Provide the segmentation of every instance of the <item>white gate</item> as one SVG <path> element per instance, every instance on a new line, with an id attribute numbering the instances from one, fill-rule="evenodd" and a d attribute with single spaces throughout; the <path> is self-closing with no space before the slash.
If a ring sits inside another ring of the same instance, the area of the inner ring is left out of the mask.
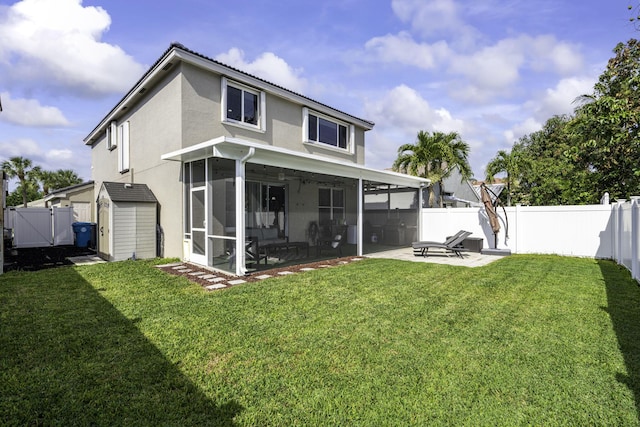
<path id="1" fill-rule="evenodd" d="M 72 227 L 74 220 L 74 207 L 69 207 L 67 208 L 52 208 L 53 214 L 52 218 L 53 220 L 53 246 L 66 245 L 74 245 L 74 233 Z"/>
<path id="2" fill-rule="evenodd" d="M 10 221 L 13 231 L 13 246 L 17 248 L 45 247 L 55 245 L 70 245 L 74 243 L 74 237 L 71 224 L 73 223 L 73 208 L 69 207 L 67 208 L 13 208 L 9 210 Z"/>

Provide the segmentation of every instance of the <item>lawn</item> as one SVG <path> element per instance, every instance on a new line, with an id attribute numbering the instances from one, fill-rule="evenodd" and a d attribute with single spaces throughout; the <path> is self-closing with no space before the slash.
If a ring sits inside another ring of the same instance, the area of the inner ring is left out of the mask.
<path id="1" fill-rule="evenodd" d="M 511 256 L 478 269 L 375 259 L 209 292 L 181 277 L 168 275 L 151 266 L 161 261 L 132 261 L 22 273 L 0 275 L 0 420 L 3 425 L 361 425 L 638 425 L 640 393 L 640 289 L 626 270 L 608 261 L 550 256 Z"/>

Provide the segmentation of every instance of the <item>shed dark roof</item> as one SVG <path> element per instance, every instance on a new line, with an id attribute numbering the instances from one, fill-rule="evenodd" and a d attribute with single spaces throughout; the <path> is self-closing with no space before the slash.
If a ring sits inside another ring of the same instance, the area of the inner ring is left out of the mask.
<path id="1" fill-rule="evenodd" d="M 103 182 L 103 186 L 109 195 L 111 200 L 117 202 L 136 202 L 157 203 L 157 200 L 152 192 L 146 184 L 136 184 L 117 182 Z"/>

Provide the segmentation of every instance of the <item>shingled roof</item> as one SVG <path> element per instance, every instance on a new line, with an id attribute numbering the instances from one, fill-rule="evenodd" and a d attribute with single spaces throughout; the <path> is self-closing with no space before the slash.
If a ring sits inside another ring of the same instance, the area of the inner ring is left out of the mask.
<path id="1" fill-rule="evenodd" d="M 134 202 L 157 203 L 157 199 L 146 184 L 136 184 L 117 182 L 103 182 L 103 186 L 109 195 L 110 199 L 115 202 Z"/>

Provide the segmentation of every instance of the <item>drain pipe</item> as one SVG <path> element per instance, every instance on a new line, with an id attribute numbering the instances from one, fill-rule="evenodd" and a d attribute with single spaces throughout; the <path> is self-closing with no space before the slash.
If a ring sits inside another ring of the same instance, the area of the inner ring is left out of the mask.
<path id="1" fill-rule="evenodd" d="M 235 255 L 236 275 L 241 276 L 245 275 L 247 271 L 245 265 L 246 261 L 245 244 L 246 239 L 245 232 L 246 228 L 245 209 L 245 177 L 246 173 L 245 166 L 246 162 L 255 155 L 255 148 L 250 146 L 248 153 L 241 158 L 236 160 L 235 164 L 236 174 L 235 193 L 236 199 L 235 204 L 236 216 L 235 220 L 236 228 L 236 246 Z"/>

